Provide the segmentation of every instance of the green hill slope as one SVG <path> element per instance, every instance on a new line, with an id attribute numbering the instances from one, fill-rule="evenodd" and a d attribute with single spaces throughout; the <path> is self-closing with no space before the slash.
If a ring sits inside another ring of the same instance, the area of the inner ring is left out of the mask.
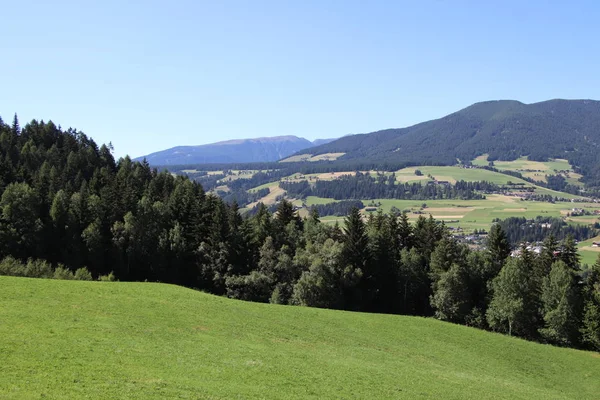
<path id="1" fill-rule="evenodd" d="M 600 388 L 600 358 L 598 354 L 546 346 L 428 319 L 257 304 L 231 300 L 164 284 L 79 282 L 0 277 L 0 398 L 228 398 L 495 398 L 575 398 L 597 398 Z"/>

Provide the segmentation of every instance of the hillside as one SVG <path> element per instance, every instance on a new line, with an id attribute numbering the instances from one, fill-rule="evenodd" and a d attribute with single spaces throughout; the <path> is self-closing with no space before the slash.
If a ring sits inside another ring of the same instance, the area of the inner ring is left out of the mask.
<path id="1" fill-rule="evenodd" d="M 335 139 L 318 139 L 313 142 L 294 136 L 280 136 L 276 137 L 232 140 L 197 146 L 179 146 L 140 157 L 134 160 L 139 161 L 145 158 L 151 165 L 173 165 L 219 163 L 269 162 L 279 160 L 299 151 L 318 145 L 327 143 Z"/>
<path id="2" fill-rule="evenodd" d="M 46 397 L 51 398 L 276 398 L 358 398 L 589 399 L 597 397 L 600 386 L 600 361 L 599 354 L 547 346 L 430 319 L 260 304 L 231 300 L 169 285 L 146 283 L 101 283 L 0 277 L 0 352 L 0 397 L 9 399 Z"/>
<path id="3" fill-rule="evenodd" d="M 330 143 L 312 148 L 309 154 L 345 153 L 341 160 L 389 162 L 409 162 L 418 164 L 451 165 L 458 160 L 469 161 L 483 154 L 489 154 L 489 160 L 514 160 L 522 156 L 528 156 L 530 160 L 544 161 L 549 158 L 567 159 L 594 186 L 600 185 L 600 102 L 589 100 L 551 100 L 527 105 L 517 101 L 491 101 L 478 103 L 442 118 L 399 129 L 389 129 L 371 133 L 344 137 Z"/>

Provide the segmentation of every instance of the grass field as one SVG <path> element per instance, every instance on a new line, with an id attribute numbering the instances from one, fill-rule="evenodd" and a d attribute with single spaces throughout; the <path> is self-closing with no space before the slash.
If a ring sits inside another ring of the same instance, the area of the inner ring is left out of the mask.
<path id="1" fill-rule="evenodd" d="M 574 203 L 566 202 L 549 203 L 545 202 L 522 201 L 518 198 L 500 195 L 489 195 L 483 200 L 409 200 L 377 199 L 373 201 L 381 203 L 381 209 L 388 213 L 393 205 L 401 211 L 408 210 L 410 218 L 415 219 L 419 216 L 409 212 L 414 211 L 422 211 L 427 217 L 429 213 L 435 218 L 446 220 L 459 220 L 461 221 L 447 224 L 450 226 L 458 226 L 467 230 L 486 228 L 487 230 L 495 218 L 506 218 L 512 216 L 534 218 L 539 215 L 544 216 L 559 217 L 564 213 L 572 209 Z M 592 203 L 577 203 L 577 207 L 587 209 L 597 209 L 600 205 Z M 426 209 L 421 209 L 423 204 L 427 205 Z M 371 201 L 362 201 L 365 205 Z"/>
<path id="2" fill-rule="evenodd" d="M 568 161 L 564 159 L 553 159 L 545 162 L 529 161 L 525 156 L 513 161 L 494 161 L 494 167 L 500 170 L 507 170 L 519 172 L 525 177 L 541 181 L 546 182 L 545 175 L 555 174 L 559 171 L 566 171 L 563 175 L 566 179 L 568 183 L 576 185 L 583 185 L 578 179 L 582 176 L 574 172 Z M 485 154 L 472 161 L 473 165 L 484 166 L 488 166 L 488 155 Z"/>
<path id="3" fill-rule="evenodd" d="M 553 347 L 429 319 L 388 315 L 368 314 L 241 302 L 165 284 L 65 281 L 0 277 L 0 399 L 42 398 L 91 398 L 278 399 L 332 398 L 407 399 L 595 399 L 600 391 L 600 354 Z"/>
<path id="4" fill-rule="evenodd" d="M 532 184 L 519 178 L 514 177 L 497 172 L 475 168 L 464 168 L 453 166 L 419 166 L 421 167 L 408 168 L 397 171 L 400 176 L 413 174 L 415 169 L 419 169 L 425 176 L 430 175 L 439 181 L 447 181 L 454 183 L 459 180 L 470 181 L 486 181 L 500 185 L 506 184 L 510 182 L 515 183 L 521 183 L 527 186 L 535 186 L 535 192 L 539 194 L 548 194 L 559 197 L 568 198 L 577 198 L 578 196 L 552 190 L 538 186 Z"/>
<path id="5" fill-rule="evenodd" d="M 302 162 L 307 161 L 311 162 L 324 161 L 333 161 L 340 157 L 346 153 L 341 152 L 339 153 L 327 153 L 319 155 L 314 156 L 311 154 L 302 154 L 289 157 L 280 161 L 281 162 Z"/>
<path id="6" fill-rule="evenodd" d="M 581 242 L 578 244 L 579 252 L 581 259 L 581 263 L 584 264 L 593 265 L 597 260 L 600 255 L 600 247 L 592 247 L 592 242 L 600 242 L 600 236 L 593 238 L 586 241 Z"/>

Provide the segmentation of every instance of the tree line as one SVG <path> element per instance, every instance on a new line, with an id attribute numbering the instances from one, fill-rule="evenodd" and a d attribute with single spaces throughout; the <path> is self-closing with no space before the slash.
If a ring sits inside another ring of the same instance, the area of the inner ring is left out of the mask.
<path id="1" fill-rule="evenodd" d="M 125 157 L 115 161 L 108 146 L 99 146 L 90 138 L 75 129 L 63 130 L 51 122 L 34 121 L 21 128 L 16 117 L 11 126 L 0 121 L 0 259 L 11 265 L 38 259 L 75 274 L 85 266 L 93 278 L 111 275 L 125 281 L 157 281 L 178 284 L 237 299 L 348 310 L 430 316 L 453 322 L 565 346 L 600 348 L 600 261 L 582 275 L 574 240 L 568 238 L 561 244 L 548 238 L 540 255 L 534 255 L 523 248 L 519 257 L 509 257 L 511 246 L 505 233 L 497 223 L 491 228 L 486 249 L 478 251 L 456 242 L 442 222 L 420 216 L 411 224 L 406 214 L 390 215 L 375 213 L 365 218 L 357 208 L 352 208 L 341 226 L 322 223 L 315 208 L 307 218 L 300 218 L 291 203 L 282 199 L 274 213 L 260 203 L 253 216 L 242 217 L 235 202 L 228 204 L 218 197 L 206 193 L 201 185 L 183 176 L 174 176 Z M 18 266 L 6 270 L 28 271 Z"/>
<path id="2" fill-rule="evenodd" d="M 570 236 L 579 241 L 587 240 L 600 234 L 600 222 L 593 225 L 580 225 L 578 224 L 570 225 L 560 218 L 538 216 L 533 219 L 528 219 L 524 217 L 511 217 L 504 219 L 496 219 L 494 222 L 498 223 L 506 234 L 512 246 L 517 246 L 522 242 L 538 242 L 543 240 L 548 236 L 552 236 L 558 240 L 563 240 Z"/>
<path id="3" fill-rule="evenodd" d="M 314 182 L 309 182 L 305 180 L 297 182 L 280 182 L 279 186 L 287 192 L 292 197 L 304 198 L 308 196 L 331 198 L 338 200 L 351 199 L 374 199 L 378 198 L 418 200 L 449 199 L 462 199 L 467 200 L 484 199 L 485 195 L 479 192 L 491 192 L 500 191 L 500 186 L 487 182 L 471 182 L 459 181 L 453 184 L 447 182 L 440 184 L 433 183 L 423 184 L 419 182 L 407 183 L 397 182 L 394 174 L 387 175 L 379 174 L 375 177 L 369 174 L 358 171 L 351 175 L 344 175 L 332 180 L 318 180 Z"/>

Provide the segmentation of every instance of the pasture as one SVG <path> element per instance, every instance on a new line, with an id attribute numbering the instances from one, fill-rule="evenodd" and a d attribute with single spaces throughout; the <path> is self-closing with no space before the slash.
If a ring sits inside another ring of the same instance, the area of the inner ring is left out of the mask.
<path id="1" fill-rule="evenodd" d="M 546 182 L 546 175 L 551 175 L 560 174 L 564 176 L 568 183 L 575 185 L 583 185 L 579 180 L 582 176 L 575 172 L 566 159 L 553 159 L 545 162 L 535 161 L 530 161 L 525 156 L 513 161 L 494 161 L 494 167 L 500 170 L 505 170 L 518 172 L 528 178 L 544 182 Z M 484 166 L 488 166 L 488 155 L 485 154 L 472 161 L 473 165 Z"/>
<path id="2" fill-rule="evenodd" d="M 242 302 L 166 284 L 69 281 L 0 277 L 0 355 L 0 397 L 4 399 L 42 398 L 147 399 L 177 398 L 190 399 L 310 399 L 337 398 L 422 399 L 593 399 L 600 391 L 600 356 L 596 353 L 548 346 L 426 318 L 349 312 Z"/>

